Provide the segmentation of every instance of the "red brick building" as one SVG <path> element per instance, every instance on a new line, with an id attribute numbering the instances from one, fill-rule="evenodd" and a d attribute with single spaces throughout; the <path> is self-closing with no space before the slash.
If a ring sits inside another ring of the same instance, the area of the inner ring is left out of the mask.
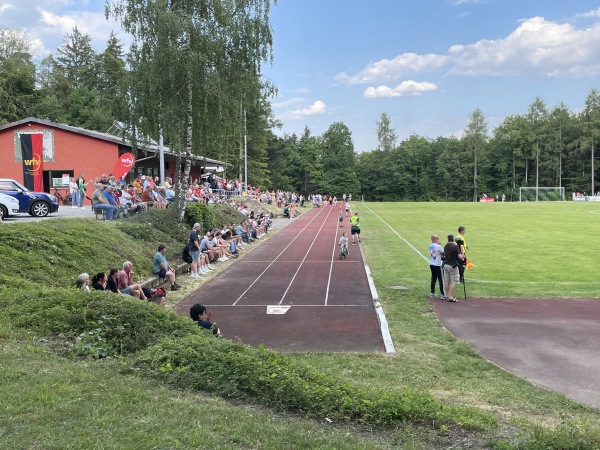
<path id="1" fill-rule="evenodd" d="M 119 156 L 132 151 L 132 147 L 117 136 L 30 117 L 25 119 L 0 126 L 0 178 L 11 178 L 23 183 L 23 171 L 20 141 L 20 134 L 43 134 L 43 179 L 44 191 L 52 194 L 55 186 L 62 191 L 69 186 L 64 183 L 68 178 L 82 174 L 86 180 L 92 180 L 100 175 L 112 173 Z M 138 152 L 135 165 L 125 180 L 132 181 L 136 173 L 153 176 L 160 176 L 159 148 L 157 144 L 151 144 L 147 150 Z M 204 166 L 224 166 L 224 162 L 198 156 L 189 175 L 194 179 L 199 178 Z M 165 166 L 165 176 L 174 178 L 175 156 L 166 146 L 164 150 Z"/>

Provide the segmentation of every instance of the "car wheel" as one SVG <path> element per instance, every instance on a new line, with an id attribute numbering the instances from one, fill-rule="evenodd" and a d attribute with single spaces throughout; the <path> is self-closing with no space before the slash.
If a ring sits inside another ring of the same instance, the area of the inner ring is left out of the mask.
<path id="1" fill-rule="evenodd" d="M 46 202 L 42 201 L 37 201 L 31 205 L 30 212 L 31 215 L 37 217 L 44 217 L 48 215 L 50 211 L 50 207 Z"/>
<path id="2" fill-rule="evenodd" d="M 4 207 L 4 205 L 0 205 L 0 220 L 5 218 L 9 217 L 8 211 L 7 208 Z"/>

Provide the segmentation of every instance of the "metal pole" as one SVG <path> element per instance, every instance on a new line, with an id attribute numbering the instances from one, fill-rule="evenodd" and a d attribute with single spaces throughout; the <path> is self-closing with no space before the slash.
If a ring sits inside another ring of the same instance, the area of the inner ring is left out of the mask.
<path id="1" fill-rule="evenodd" d="M 246 198 L 247 200 L 248 192 L 248 176 L 247 155 L 247 129 L 246 114 L 246 110 L 244 110 L 244 169 L 244 174 L 245 178 L 244 182 L 245 186 Z"/>
<path id="2" fill-rule="evenodd" d="M 161 185 L 163 185 L 165 181 L 165 168 L 164 153 L 163 136 L 161 131 L 160 133 L 159 140 L 160 162 L 160 179 Z"/>

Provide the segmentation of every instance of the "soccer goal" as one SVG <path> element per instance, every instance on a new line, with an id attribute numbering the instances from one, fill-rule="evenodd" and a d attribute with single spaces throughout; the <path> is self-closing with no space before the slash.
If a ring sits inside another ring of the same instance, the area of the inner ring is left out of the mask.
<path id="1" fill-rule="evenodd" d="M 519 201 L 565 201 L 565 187 L 519 187 Z"/>

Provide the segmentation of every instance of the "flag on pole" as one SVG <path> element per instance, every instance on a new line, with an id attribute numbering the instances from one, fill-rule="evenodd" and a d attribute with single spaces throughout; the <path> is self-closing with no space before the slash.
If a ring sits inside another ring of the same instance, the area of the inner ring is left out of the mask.
<path id="1" fill-rule="evenodd" d="M 469 260 L 467 258 L 466 262 L 466 266 L 467 270 L 473 269 L 475 267 L 473 263 Z"/>

